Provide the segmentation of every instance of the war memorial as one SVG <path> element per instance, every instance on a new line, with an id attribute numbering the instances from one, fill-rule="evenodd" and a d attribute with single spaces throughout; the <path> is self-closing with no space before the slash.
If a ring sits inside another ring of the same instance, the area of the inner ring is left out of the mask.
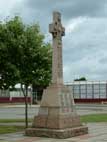
<path id="1" fill-rule="evenodd" d="M 32 126 L 32 128 L 29 128 L 25 130 L 26 135 L 31 136 L 47 137 L 56 138 L 67 138 L 80 135 L 87 134 L 88 132 L 88 127 L 81 124 L 79 115 L 76 112 L 74 101 L 72 94 L 68 87 L 63 84 L 63 70 L 62 51 L 62 36 L 66 35 L 65 34 L 65 28 L 62 26 L 61 21 L 61 14 L 58 12 L 53 12 L 53 23 L 51 24 L 49 24 L 49 31 L 52 35 L 53 40 L 52 47 L 53 51 L 52 60 L 52 83 L 44 90 L 42 99 L 39 110 L 38 116 L 35 116 L 34 119 Z"/>

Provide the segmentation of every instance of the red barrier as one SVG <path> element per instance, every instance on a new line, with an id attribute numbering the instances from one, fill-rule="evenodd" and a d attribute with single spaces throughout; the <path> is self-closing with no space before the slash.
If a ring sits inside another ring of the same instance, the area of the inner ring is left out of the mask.
<path id="1" fill-rule="evenodd" d="M 9 103 L 10 102 L 10 98 L 8 97 L 0 97 L 0 103 Z"/>
<path id="2" fill-rule="evenodd" d="M 23 97 L 12 97 L 14 98 L 6 97 L 0 97 L 0 103 L 21 103 L 25 102 L 25 98 Z M 27 99 L 29 103 L 31 102 L 31 98 L 29 96 Z"/>
<path id="3" fill-rule="evenodd" d="M 11 98 L 7 97 L 0 97 L 0 103 L 22 103 L 26 100 L 25 99 L 24 97 L 15 97 Z M 98 103 L 107 102 L 107 98 L 97 98 L 91 99 L 93 98 L 89 99 L 88 98 L 86 99 L 74 99 L 75 103 Z M 28 98 L 28 102 L 30 103 L 31 102 L 31 98 L 29 96 Z"/>
<path id="4" fill-rule="evenodd" d="M 16 102 L 20 103 L 25 102 L 25 98 L 23 97 L 14 97 L 11 99 L 11 103 L 18 103 Z M 27 99 L 27 102 L 30 102 L 31 100 L 29 96 Z"/>
<path id="5" fill-rule="evenodd" d="M 87 99 L 89 98 L 85 99 L 74 99 L 75 103 L 98 103 L 107 102 L 107 98 L 97 98 L 91 99 L 93 98 Z"/>

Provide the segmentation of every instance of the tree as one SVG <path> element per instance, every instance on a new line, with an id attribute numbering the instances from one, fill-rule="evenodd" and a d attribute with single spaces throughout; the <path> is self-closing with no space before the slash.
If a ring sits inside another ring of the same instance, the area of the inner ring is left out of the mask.
<path id="1" fill-rule="evenodd" d="M 25 109 L 26 127 L 28 127 L 27 106 L 28 87 L 33 84 L 40 85 L 48 85 L 50 81 L 51 77 L 51 48 L 50 44 L 46 43 L 44 43 L 44 35 L 40 33 L 40 28 L 38 24 L 28 25 L 23 24 L 22 20 L 18 17 L 17 16 L 12 19 L 0 24 L 0 73 L 1 77 L 0 81 L 1 89 L 4 84 L 9 88 L 10 86 L 14 86 L 17 82 L 21 84 L 21 88 L 23 92 L 25 99 Z"/>
<path id="2" fill-rule="evenodd" d="M 86 81 L 88 80 L 84 77 L 82 77 L 78 79 L 73 80 L 76 81 Z"/>
<path id="3" fill-rule="evenodd" d="M 19 77 L 19 73 L 15 65 L 10 62 L 10 56 L 9 52 L 13 51 L 11 50 L 13 46 L 12 45 L 14 44 L 11 39 L 12 35 L 11 34 L 8 30 L 7 25 L 6 23 L 0 23 L 0 89 L 8 89 L 10 86 L 14 86 L 16 84 Z M 10 47 L 10 43 L 12 43 L 11 45 Z"/>

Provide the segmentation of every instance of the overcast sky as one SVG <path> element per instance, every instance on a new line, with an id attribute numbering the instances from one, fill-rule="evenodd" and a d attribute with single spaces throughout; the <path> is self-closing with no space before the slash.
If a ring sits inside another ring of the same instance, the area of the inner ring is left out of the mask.
<path id="1" fill-rule="evenodd" d="M 70 82 L 77 78 L 84 76 L 89 80 L 107 80 L 107 0 L 4 0 L 0 0 L 0 20 L 2 20 L 9 16 L 19 15 L 23 18 L 24 22 L 29 23 L 39 22 L 41 29 L 44 34 L 46 34 L 47 39 L 45 40 L 49 41 L 51 40 L 51 36 L 48 32 L 48 26 L 52 21 L 52 13 L 53 11 L 57 11 L 61 12 L 62 16 L 62 23 L 66 30 L 66 34 L 63 38 L 63 47 L 64 79 L 65 82 Z"/>

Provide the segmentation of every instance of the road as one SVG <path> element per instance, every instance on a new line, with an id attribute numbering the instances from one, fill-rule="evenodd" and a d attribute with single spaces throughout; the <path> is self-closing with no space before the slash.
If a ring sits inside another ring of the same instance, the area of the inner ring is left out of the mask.
<path id="1" fill-rule="evenodd" d="M 24 106 L 3 106 L 1 107 L 0 105 L 0 119 L 15 119 L 24 118 L 25 115 L 24 114 L 25 111 Z M 101 105 L 95 104 L 78 104 L 77 106 L 76 104 L 77 113 L 80 115 L 88 114 L 103 113 L 107 113 L 107 105 L 99 104 Z M 29 118 L 33 118 L 35 114 L 36 115 L 38 114 L 38 110 L 39 106 L 29 106 L 28 113 Z"/>
<path id="2" fill-rule="evenodd" d="M 24 107 L 15 107 L 17 106 L 13 107 L 15 106 L 11 107 L 7 108 L 9 107 L 0 107 L 0 119 L 5 119 L 3 118 L 7 119 L 11 119 L 24 118 L 25 114 L 25 110 Z M 28 114 L 29 118 L 33 118 L 35 114 L 36 116 L 38 113 L 38 107 L 29 107 L 28 110 Z"/>

